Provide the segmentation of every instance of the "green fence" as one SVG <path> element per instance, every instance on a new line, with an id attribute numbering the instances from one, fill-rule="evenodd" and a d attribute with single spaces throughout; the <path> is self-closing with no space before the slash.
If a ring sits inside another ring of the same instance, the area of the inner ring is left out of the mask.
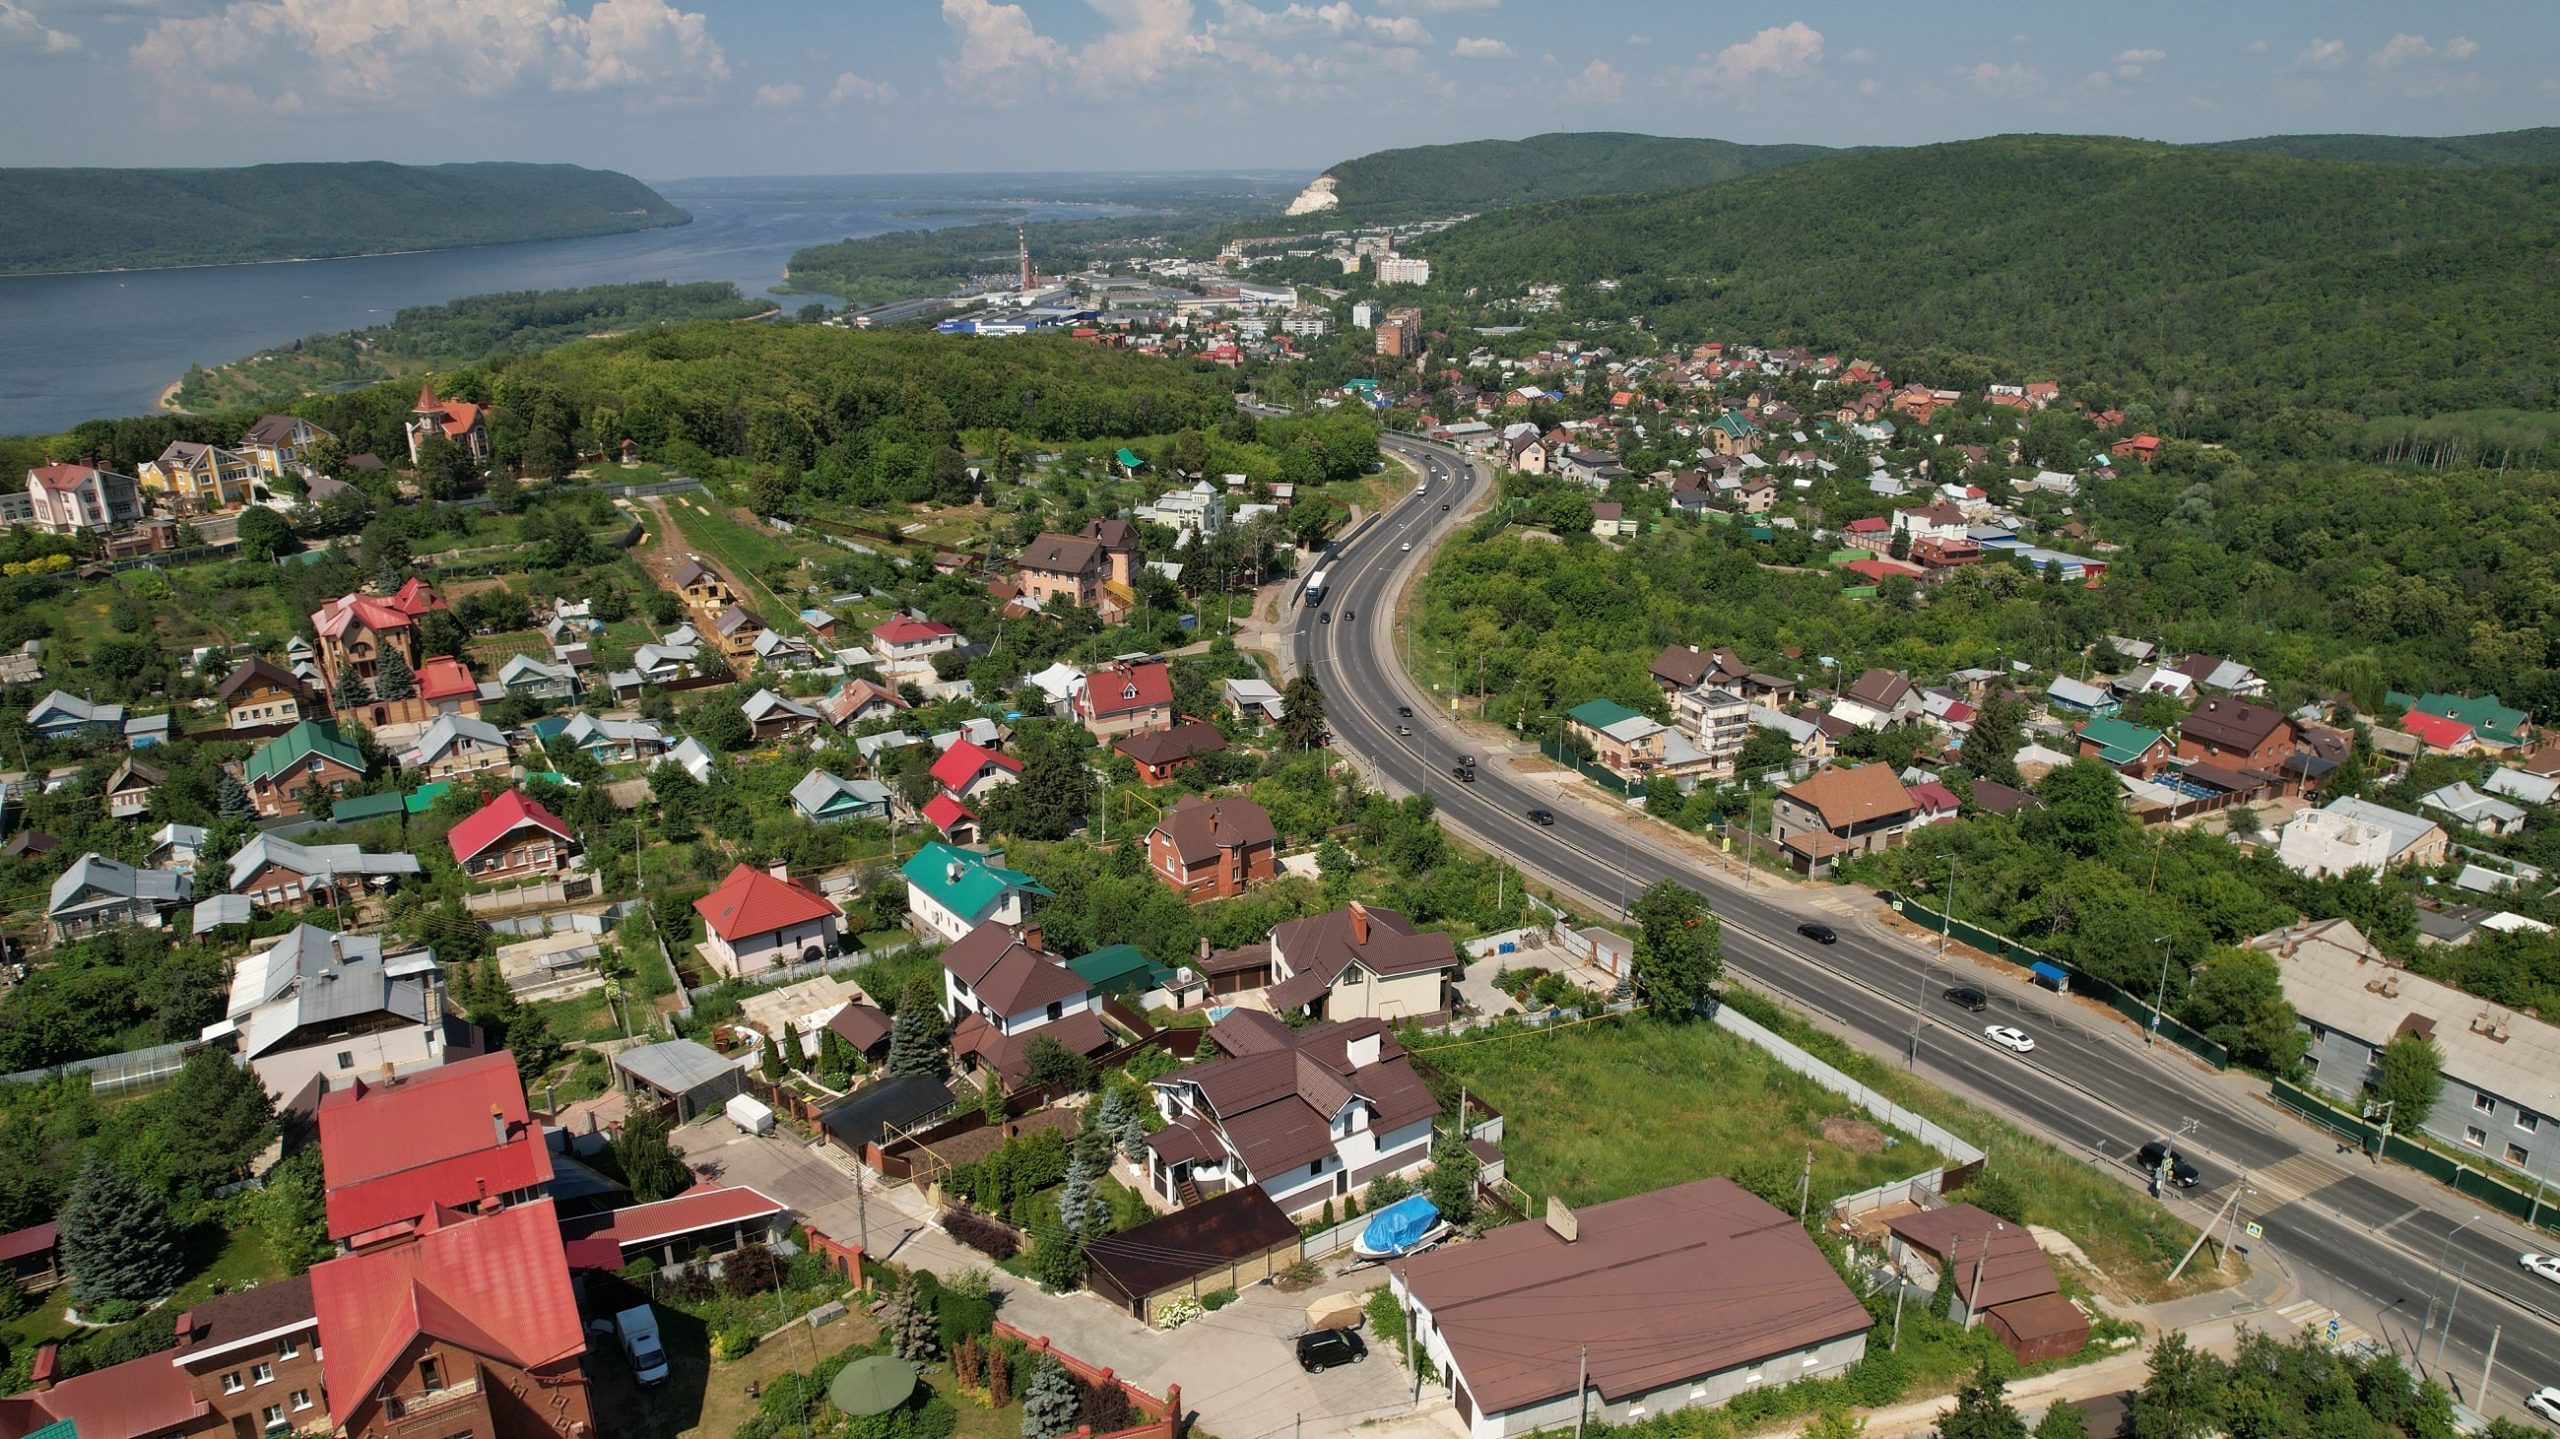
<path id="1" fill-rule="evenodd" d="M 2369 1155 L 2381 1140 L 2381 1157 L 2416 1170 L 2474 1200 L 2543 1229 L 2560 1228 L 2560 1220 L 2547 1196 L 2539 1199 L 2533 1191 L 2516 1188 L 2492 1172 L 2469 1165 L 2396 1133 L 2383 1142 L 2381 1130 L 2335 1107 L 2321 1095 L 2281 1080 L 2270 1081 L 2270 1094 L 2286 1108 L 2344 1138 Z"/>
<path id="2" fill-rule="evenodd" d="M 1597 784 L 1616 794 L 1626 795 L 1631 792 L 1627 783 L 1610 771 L 1594 763 L 1580 759 L 1555 739 L 1547 739 L 1540 742 L 1541 751 L 1555 761 L 1572 767 Z"/>
<path id="3" fill-rule="evenodd" d="M 2073 990 L 2104 1002 L 2143 1028 L 2155 1025 L 2155 1013 L 2149 1002 L 2071 964 L 1970 923 L 1954 919 L 1888 890 L 1880 895 L 1897 912 L 1928 929 L 1938 930 L 1973 948 L 2022 965 L 2047 964 L 2066 972 Z M 2157 1033 L 2219 1069 L 2229 1065 L 2226 1048 L 2168 1014 L 2156 1015 Z"/>

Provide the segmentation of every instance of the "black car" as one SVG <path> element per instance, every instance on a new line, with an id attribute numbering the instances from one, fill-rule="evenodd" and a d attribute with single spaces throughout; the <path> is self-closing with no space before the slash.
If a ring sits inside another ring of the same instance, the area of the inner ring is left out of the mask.
<path id="1" fill-rule="evenodd" d="M 1440 506 L 1440 508 L 1444 513 L 1450 509 L 1450 503 L 1444 502 Z"/>
<path id="2" fill-rule="evenodd" d="M 2135 1156 L 2135 1166 L 2147 1175 L 2159 1175 L 2164 1157 L 2169 1168 L 2168 1182 L 2179 1188 L 2195 1187 L 2201 1179 L 2201 1171 L 2163 1141 L 2155 1140 L 2143 1146 Z"/>
<path id="3" fill-rule="evenodd" d="M 1329 624 L 1331 617 L 1329 612 L 1320 612 L 1318 616 L 1320 623 L 1324 623 Z"/>
<path id="4" fill-rule="evenodd" d="M 1983 1013 L 1988 1007 L 1987 995 L 1977 988 L 1969 986 L 1959 986 L 1945 990 L 1942 998 L 1973 1013 Z"/>
<path id="5" fill-rule="evenodd" d="M 1410 719 L 1413 715 L 1412 708 L 1408 705 L 1399 705 L 1397 712 L 1400 718 Z"/>
<path id="6" fill-rule="evenodd" d="M 1295 1343 L 1298 1363 L 1307 1373 L 1314 1374 L 1338 1365 L 1362 1363 L 1367 1356 L 1366 1344 L 1357 1332 L 1346 1330 L 1319 1330 L 1298 1337 Z"/>
<path id="7" fill-rule="evenodd" d="M 1351 622 L 1356 621 L 1356 612 L 1348 609 L 1346 609 L 1344 616 L 1346 622 Z"/>
<path id="8" fill-rule="evenodd" d="M 1827 945 L 1837 942 L 1836 932 L 1828 925 L 1814 921 L 1808 921 L 1800 924 L 1797 928 L 1799 934 L 1816 942 Z"/>
<path id="9" fill-rule="evenodd" d="M 1551 827 L 1555 822 L 1555 817 L 1550 810 L 1542 808 L 1533 808 L 1526 811 L 1526 817 L 1531 823 L 1544 827 Z"/>

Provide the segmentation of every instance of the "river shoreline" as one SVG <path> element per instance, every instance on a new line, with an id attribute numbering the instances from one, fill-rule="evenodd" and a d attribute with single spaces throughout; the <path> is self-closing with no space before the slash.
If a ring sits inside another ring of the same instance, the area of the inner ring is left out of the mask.
<path id="1" fill-rule="evenodd" d="M 679 211 L 680 217 L 664 223 L 575 233 L 478 242 L 473 244 L 348 252 L 343 254 L 277 257 L 266 259 L 64 270 L 0 272 L 0 283 L 20 279 L 67 278 L 116 275 L 148 275 L 190 271 L 233 269 L 462 252 L 519 245 L 594 238 L 677 228 L 695 222 L 691 211 Z"/>

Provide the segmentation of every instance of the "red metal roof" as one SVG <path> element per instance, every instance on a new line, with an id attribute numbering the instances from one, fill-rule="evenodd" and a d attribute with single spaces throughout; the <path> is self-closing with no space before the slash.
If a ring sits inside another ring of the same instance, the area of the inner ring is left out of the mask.
<path id="1" fill-rule="evenodd" d="M 932 766 L 931 775 L 946 790 L 956 793 L 965 789 L 990 765 L 1017 774 L 1023 769 L 1022 762 L 1011 757 L 985 748 L 964 738 L 954 742 Z"/>
<path id="2" fill-rule="evenodd" d="M 459 661 L 447 656 L 437 656 L 429 659 L 417 666 L 414 672 L 419 696 L 430 701 L 477 694 L 478 685 L 470 670 Z"/>
<path id="3" fill-rule="evenodd" d="M 615 1210 L 600 1227 L 581 1227 L 580 1240 L 611 1240 L 622 1246 L 644 1245 L 694 1232 L 787 1212 L 787 1207 L 752 1187 L 724 1188 L 704 1183 L 672 1199 Z"/>
<path id="4" fill-rule="evenodd" d="M 310 1273 L 323 1353 L 323 1380 L 333 1421 L 343 1426 L 417 1339 L 427 1335 L 521 1369 L 557 1364 L 584 1351 L 584 1342 L 554 1207 L 547 1199 L 508 1210 L 449 1222 L 434 1217 L 413 1241 L 358 1252 L 315 1266 Z"/>
<path id="5" fill-rule="evenodd" d="M 195 1395 L 192 1376 L 161 1352 L 57 1381 L 49 1390 L 0 1399 L 0 1433 L 29 1433 L 62 1420 L 70 1420 L 80 1439 L 121 1439 L 174 1432 L 192 1425 L 210 1411 Z"/>
<path id="6" fill-rule="evenodd" d="M 975 821 L 979 817 L 964 804 L 948 795 L 937 795 L 926 803 L 922 811 L 923 817 L 941 831 L 949 834 L 960 821 Z"/>
<path id="7" fill-rule="evenodd" d="M 874 638 L 888 645 L 910 645 L 958 633 L 950 627 L 933 621 L 920 621 L 904 615 L 898 615 L 874 628 L 871 633 Z"/>
<path id="8" fill-rule="evenodd" d="M 2471 726 L 2460 721 L 2412 709 L 2401 717 L 2402 728 L 2431 747 L 2449 750 L 2474 741 L 2474 732 Z"/>
<path id="9" fill-rule="evenodd" d="M 693 904 L 713 933 L 728 943 L 813 920 L 837 916 L 841 913 L 833 903 L 799 883 L 742 864 L 733 869 L 720 886 Z"/>
<path id="10" fill-rule="evenodd" d="M 1170 706 L 1173 700 L 1168 666 L 1159 660 L 1142 663 L 1114 663 L 1095 670 L 1076 701 L 1087 715 L 1098 718 L 1121 715 L 1153 708 Z"/>
<path id="11" fill-rule="evenodd" d="M 448 832 L 448 840 L 457 862 L 465 863 L 519 828 L 529 824 L 547 831 L 565 842 L 574 843 L 574 836 L 568 824 L 516 789 L 498 795 Z"/>
<path id="12" fill-rule="evenodd" d="M 531 1118 L 512 1055 L 497 1051 L 373 1085 L 361 1081 L 323 1096 L 318 1113 L 329 1231 L 335 1239 L 414 1221 L 438 1204 L 458 1206 L 547 1183 L 552 1173 L 548 1148 Z"/>
<path id="13" fill-rule="evenodd" d="M 55 1249 L 58 1238 L 58 1226 L 52 1220 L 14 1232 L 0 1235 L 0 1262 L 12 1261 Z"/>

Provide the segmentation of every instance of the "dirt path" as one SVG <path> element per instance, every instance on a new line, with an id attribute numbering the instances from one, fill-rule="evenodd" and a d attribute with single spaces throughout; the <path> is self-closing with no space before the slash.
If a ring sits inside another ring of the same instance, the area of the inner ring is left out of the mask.
<path id="1" fill-rule="evenodd" d="M 650 496 L 641 501 L 652 517 L 648 542 L 634 551 L 634 556 L 653 580 L 668 591 L 681 593 L 673 578 L 690 558 L 689 544 L 662 497 Z"/>

